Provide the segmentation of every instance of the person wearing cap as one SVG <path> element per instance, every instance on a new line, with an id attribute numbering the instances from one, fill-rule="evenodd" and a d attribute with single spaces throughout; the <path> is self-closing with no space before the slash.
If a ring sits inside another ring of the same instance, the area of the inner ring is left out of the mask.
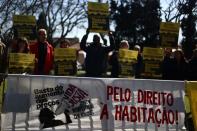
<path id="1" fill-rule="evenodd" d="M 87 31 L 85 35 L 83 37 L 80 44 L 80 48 L 84 51 L 86 52 L 85 65 L 86 76 L 89 77 L 102 77 L 106 70 L 105 71 L 106 67 L 107 57 L 108 53 L 114 49 L 114 40 L 112 35 L 110 31 L 109 35 L 110 41 L 110 46 L 101 46 L 103 45 L 100 42 L 100 37 L 98 35 L 94 35 L 93 38 L 93 42 L 88 45 L 87 44 L 87 40 L 89 32 L 88 28 Z M 104 42 L 104 45 L 106 45 L 106 42 L 108 42 L 104 39 L 102 35 L 101 36 Z"/>
<path id="2" fill-rule="evenodd" d="M 36 75 L 49 75 L 50 72 L 53 68 L 53 49 L 52 45 L 48 43 L 47 38 L 47 33 L 45 29 L 39 29 L 38 34 L 38 40 L 37 42 L 30 45 L 30 49 L 31 53 L 35 54 L 36 59 L 35 72 Z"/>

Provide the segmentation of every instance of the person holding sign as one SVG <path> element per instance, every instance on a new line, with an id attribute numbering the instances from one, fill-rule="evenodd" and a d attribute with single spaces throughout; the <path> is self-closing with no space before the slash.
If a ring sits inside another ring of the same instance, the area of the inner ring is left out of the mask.
<path id="1" fill-rule="evenodd" d="M 102 77 L 102 75 L 105 71 L 106 65 L 106 60 L 108 53 L 114 49 L 114 41 L 111 31 L 109 34 L 110 42 L 110 46 L 106 47 L 106 45 L 104 48 L 100 42 L 100 37 L 98 35 L 94 35 L 93 38 L 93 42 L 88 45 L 87 44 L 86 40 L 87 40 L 89 32 L 89 29 L 87 29 L 87 31 L 85 35 L 83 37 L 80 44 L 81 49 L 85 51 L 86 53 L 85 66 L 86 76 L 89 77 Z"/>
<path id="2" fill-rule="evenodd" d="M 193 52 L 193 56 L 192 57 L 189 61 L 189 72 L 190 70 L 189 75 L 189 79 L 191 80 L 195 80 L 196 82 L 197 78 L 197 47 Z"/>
<path id="3" fill-rule="evenodd" d="M 47 33 L 45 29 L 39 29 L 38 34 L 38 40 L 37 42 L 32 44 L 31 46 L 30 44 L 30 49 L 31 53 L 35 54 L 35 56 L 37 60 L 36 64 L 35 65 L 35 74 L 40 75 L 49 75 L 50 72 L 53 68 L 53 48 L 47 41 Z"/>
<path id="4" fill-rule="evenodd" d="M 120 48 L 119 51 L 114 51 L 112 55 L 109 60 L 109 64 L 113 65 L 112 66 L 111 71 L 111 77 L 129 77 L 134 76 L 136 73 L 136 66 L 138 65 L 136 65 L 139 52 L 134 50 L 129 50 L 129 46 L 128 41 L 124 40 L 122 40 L 120 44 Z"/>
<path id="5" fill-rule="evenodd" d="M 34 68 L 35 59 L 35 55 L 34 54 L 30 54 L 30 51 L 28 41 L 25 37 L 21 37 L 17 39 L 16 38 L 16 42 L 13 47 L 12 45 L 11 53 L 9 53 L 9 70 L 8 68 L 9 73 L 24 74 L 33 74 Z"/>
<path id="6" fill-rule="evenodd" d="M 118 51 L 114 51 L 112 55 L 110 56 L 109 63 L 112 67 L 111 70 L 111 77 L 115 78 L 119 77 L 119 75 L 121 71 L 120 62 L 119 64 L 118 57 Z M 129 46 L 128 41 L 124 40 L 122 40 L 120 44 L 120 49 L 129 49 Z"/>
<path id="7" fill-rule="evenodd" d="M 17 41 L 16 46 L 12 49 L 12 53 L 30 53 L 29 44 L 28 46 L 28 41 L 25 37 L 21 37 L 17 39 Z"/>
<path id="8" fill-rule="evenodd" d="M 62 75 L 71 76 L 76 75 L 77 70 L 76 63 L 77 53 L 77 49 L 73 48 L 69 48 L 70 46 L 70 41 L 66 40 L 62 40 L 60 43 L 60 48 L 55 48 L 54 51 L 54 55 L 55 75 Z"/>

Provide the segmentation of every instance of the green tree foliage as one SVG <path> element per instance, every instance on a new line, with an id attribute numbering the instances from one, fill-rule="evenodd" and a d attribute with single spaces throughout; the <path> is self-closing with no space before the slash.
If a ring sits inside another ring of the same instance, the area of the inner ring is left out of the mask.
<path id="1" fill-rule="evenodd" d="M 186 58 L 190 58 L 192 55 L 192 50 L 194 49 L 197 42 L 197 34 L 196 29 L 197 15 L 196 10 L 197 12 L 197 1 L 195 0 L 185 0 L 185 2 L 179 5 L 179 11 L 182 15 L 183 13 L 183 17 L 181 21 L 181 26 L 183 38 L 181 43 L 185 54 Z"/>
<path id="2" fill-rule="evenodd" d="M 158 46 L 159 42 L 159 27 L 161 19 L 160 18 L 161 14 L 160 9 L 160 2 L 157 0 L 124 0 L 118 1 L 112 0 L 110 1 L 111 9 L 111 18 L 113 23 L 114 21 L 115 25 L 115 36 L 116 40 L 118 43 L 123 39 L 124 39 L 128 40 L 131 45 L 132 46 L 136 44 L 138 44 L 144 46 L 150 46 L 154 47 Z"/>

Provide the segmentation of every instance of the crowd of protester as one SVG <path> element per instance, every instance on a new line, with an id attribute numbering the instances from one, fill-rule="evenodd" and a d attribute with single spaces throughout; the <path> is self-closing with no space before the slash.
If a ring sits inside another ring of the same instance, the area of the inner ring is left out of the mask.
<path id="1" fill-rule="evenodd" d="M 87 44 L 87 39 L 89 34 L 89 30 L 87 30 L 80 43 L 80 49 L 84 51 L 86 55 L 85 61 L 83 66 L 85 71 L 85 76 L 90 77 L 111 77 L 115 78 L 119 77 L 120 72 L 121 70 L 121 66 L 118 59 L 118 51 L 115 46 L 116 44 L 112 32 L 109 32 L 109 46 L 107 46 L 107 41 L 103 34 L 93 36 L 93 42 Z M 26 38 L 14 38 L 10 44 L 9 50 L 10 51 L 6 52 L 6 46 L 0 41 L 0 65 L 1 65 L 0 69 L 1 73 L 5 73 L 5 66 L 7 62 L 8 55 L 5 54 L 12 53 L 28 53 L 35 54 L 35 69 L 33 74 L 38 75 L 50 75 L 55 65 L 54 60 L 54 47 L 47 40 L 47 33 L 45 29 L 40 29 L 38 32 L 38 39 L 36 43 L 30 44 Z M 161 65 L 161 69 L 162 79 L 169 80 L 197 80 L 197 49 L 193 49 L 193 56 L 189 60 L 185 58 L 182 49 L 177 47 L 176 49 L 168 48 L 164 48 L 164 57 Z M 142 78 L 141 76 L 143 65 L 143 53 L 142 49 L 139 45 L 135 45 L 132 47 L 130 47 L 128 41 L 122 40 L 119 44 L 119 49 L 123 49 L 130 50 L 130 49 L 138 51 L 137 62 L 131 66 L 133 66 L 134 74 L 133 78 Z M 59 47 L 62 48 L 69 48 L 71 43 L 67 40 L 61 40 Z M 109 71 L 111 75 L 107 75 Z M 100 42 L 102 38 L 103 43 Z M 110 69 L 108 68 L 110 65 Z"/>

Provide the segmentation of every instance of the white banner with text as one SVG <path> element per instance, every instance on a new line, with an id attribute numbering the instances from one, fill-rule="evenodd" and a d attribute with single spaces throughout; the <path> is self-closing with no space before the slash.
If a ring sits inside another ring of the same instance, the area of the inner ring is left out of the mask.
<path id="1" fill-rule="evenodd" d="M 16 130 L 25 131 L 37 131 L 41 130 L 52 131 L 63 131 L 67 130 L 72 131 L 129 131 L 141 129 L 142 130 L 158 131 L 177 130 L 177 131 L 182 129 L 184 125 L 184 111 L 183 98 L 185 94 L 184 91 L 184 82 L 176 81 L 144 80 L 118 79 L 103 78 L 99 79 L 95 78 L 60 77 L 54 76 L 36 76 L 14 75 L 8 75 L 8 85 L 4 101 L 1 125 L 1 130 L 4 131 Z"/>

